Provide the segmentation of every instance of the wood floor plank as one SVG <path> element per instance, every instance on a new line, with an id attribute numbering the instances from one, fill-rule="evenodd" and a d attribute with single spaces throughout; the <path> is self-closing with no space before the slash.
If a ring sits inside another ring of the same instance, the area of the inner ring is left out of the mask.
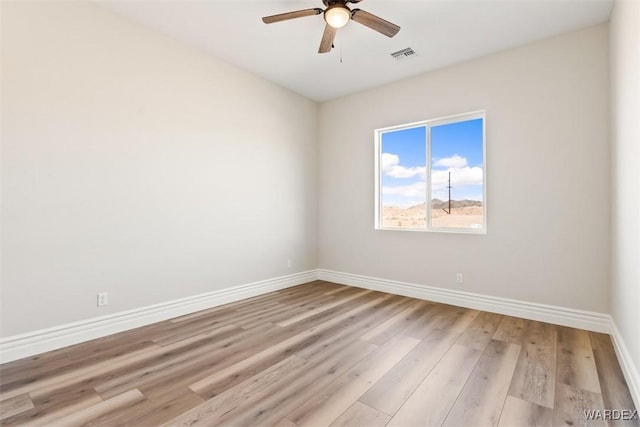
<path id="1" fill-rule="evenodd" d="M 593 350 L 599 381 L 601 387 L 603 402 L 606 409 L 628 410 L 632 411 L 638 409 L 634 404 L 625 379 L 615 354 L 611 348 L 604 346 Z M 633 425 L 640 426 L 640 419 L 636 418 L 633 422 L 622 423 L 610 422 L 613 425 Z"/>
<path id="2" fill-rule="evenodd" d="M 285 418 L 284 418 L 280 420 L 272 427 L 298 427 L 296 424 Z"/>
<path id="3" fill-rule="evenodd" d="M 521 349 L 519 345 L 494 340 L 488 345 L 473 371 L 469 379 L 461 391 L 459 396 L 447 417 L 443 425 L 454 427 L 470 425 L 495 426 L 498 424 L 503 406 Z"/>
<path id="4" fill-rule="evenodd" d="M 498 427 L 515 427 L 520 426 L 545 427 L 552 427 L 553 423 L 553 410 L 549 408 L 542 406 L 511 396 L 507 396 L 503 410 L 499 422 Z"/>
<path id="5" fill-rule="evenodd" d="M 335 285 L 334 289 L 330 289 L 325 292 L 326 295 L 332 295 L 340 293 L 346 291 L 354 289 L 355 288 L 345 285 Z M 359 289 L 361 288 L 357 288 L 355 289 Z"/>
<path id="6" fill-rule="evenodd" d="M 232 324 L 245 329 L 250 329 L 250 325 L 260 325 L 268 322 L 273 323 L 272 319 L 287 313 L 291 314 L 304 311 L 303 309 L 298 308 L 294 308 L 289 305 L 276 302 L 265 307 L 262 306 L 251 309 L 242 311 L 236 310 L 230 313 L 219 313 L 223 316 L 218 318 L 225 323 Z"/>
<path id="7" fill-rule="evenodd" d="M 556 363 L 557 331 L 554 326 L 528 320 L 528 325 L 515 373 L 509 391 L 510 395 L 553 409 L 556 380 Z"/>
<path id="8" fill-rule="evenodd" d="M 56 368 L 71 363 L 67 353 L 67 350 L 72 347 L 63 348 L 8 362 L 0 364 L 0 378 L 2 378 L 2 387 L 6 384 L 14 381 L 18 378 L 22 378 L 25 373 L 33 370 L 48 364 Z"/>
<path id="9" fill-rule="evenodd" d="M 384 427 L 390 421 L 391 417 L 364 404 L 357 401 L 350 407 L 337 419 L 329 427 Z M 294 427 L 297 424 L 291 423 Z"/>
<path id="10" fill-rule="evenodd" d="M 291 331 L 287 331 L 274 325 L 265 325 L 260 328 L 255 328 L 249 331 L 244 331 L 234 339 L 217 343 L 215 350 L 198 356 L 186 363 L 175 363 L 168 369 L 155 372 L 151 375 L 142 378 L 134 383 L 145 395 L 152 398 L 169 387 L 174 388 L 188 388 L 192 383 L 229 367 L 269 347 L 271 343 L 278 342 L 296 334 Z M 218 393 L 214 390 L 212 394 Z"/>
<path id="11" fill-rule="evenodd" d="M 160 358 L 156 360 L 150 359 L 143 365 L 136 368 L 131 368 L 126 372 L 103 381 L 96 382 L 94 389 L 105 399 L 118 395 L 132 388 L 140 388 L 149 383 L 159 378 L 170 376 L 173 369 L 180 369 L 186 366 L 199 364 L 212 359 L 212 354 L 237 340 L 237 336 L 226 336 L 218 335 L 216 340 L 207 341 L 200 346 L 188 351 L 170 358 Z M 237 329 L 231 325 L 229 332 L 237 332 Z M 204 369 L 201 364 L 199 369 Z"/>
<path id="12" fill-rule="evenodd" d="M 312 343 L 317 342 L 321 335 L 318 333 L 302 333 L 241 360 L 234 364 L 223 369 L 217 371 L 189 385 L 190 389 L 199 394 L 206 399 L 213 397 L 228 388 L 256 374 L 286 358 L 290 355 L 307 346 Z"/>
<path id="13" fill-rule="evenodd" d="M 101 343 L 96 343 L 89 348 L 85 348 L 77 351 L 69 351 L 68 355 L 71 362 L 69 369 L 78 369 L 79 367 L 86 366 L 105 361 L 122 356 L 135 351 L 149 349 L 157 348 L 157 345 L 151 339 L 141 341 L 124 338 L 126 342 L 119 342 L 120 340 L 114 342 L 108 339 Z M 55 371 L 59 375 L 63 370 L 59 369 Z"/>
<path id="14" fill-rule="evenodd" d="M 185 387 L 171 390 L 166 393 L 149 398 L 151 410 L 144 414 L 140 414 L 135 417 L 130 418 L 128 422 L 131 425 L 159 425 L 195 407 L 204 401 L 202 398 Z"/>
<path id="15" fill-rule="evenodd" d="M 444 356 L 459 337 L 459 333 L 453 330 L 436 330 L 422 341 L 405 357 L 369 389 L 359 400 L 369 406 L 388 414 L 395 414 L 439 361 Z"/>
<path id="16" fill-rule="evenodd" d="M 97 393 L 78 393 L 83 396 L 70 399 L 63 397 L 55 397 L 52 402 L 47 401 L 43 401 L 39 404 L 34 401 L 34 408 L 7 418 L 2 421 L 2 426 L 19 426 L 32 425 L 45 426 L 52 425 L 55 420 L 59 419 L 100 403 L 103 401 Z"/>
<path id="17" fill-rule="evenodd" d="M 228 338 L 232 330 L 228 328 L 217 328 L 166 346 L 154 348 L 147 351 L 131 353 L 128 357 L 119 357 L 99 363 L 93 366 L 93 370 L 83 368 L 77 371 L 75 376 L 64 376 L 56 381 L 52 379 L 52 383 L 41 385 L 29 393 L 34 397 L 50 393 L 56 390 L 75 385 L 90 386 L 96 387 L 106 380 L 130 373 L 167 360 L 179 359 L 188 354 L 199 351 L 202 346 L 220 339 Z"/>
<path id="18" fill-rule="evenodd" d="M 337 300 L 347 300 L 351 296 L 352 292 L 344 293 L 339 297 L 332 295 L 328 295 L 321 289 L 317 294 L 312 297 L 307 296 L 299 299 L 293 303 L 288 303 L 289 306 L 297 308 L 301 308 L 305 310 L 312 310 L 326 303 L 330 303 Z"/>
<path id="19" fill-rule="evenodd" d="M 134 389 L 120 395 L 85 408 L 68 415 L 62 418 L 55 420 L 55 423 L 62 426 L 83 425 L 94 419 L 99 417 L 104 414 L 133 404 L 138 401 L 145 399 L 140 390 Z M 35 421 L 34 424 L 27 423 L 26 426 L 35 425 L 42 425 Z"/>
<path id="20" fill-rule="evenodd" d="M 178 323 L 197 318 L 205 317 L 223 312 L 228 313 L 232 311 L 242 311 L 246 309 L 251 309 L 262 306 L 263 307 L 274 302 L 280 303 L 291 296 L 296 296 L 318 293 L 318 288 L 311 283 L 280 290 L 230 303 L 171 319 L 171 322 Z"/>
<path id="21" fill-rule="evenodd" d="M 311 327 L 319 325 L 324 322 L 333 318 L 341 315 L 364 304 L 368 304 L 373 301 L 381 301 L 385 299 L 393 299 L 392 295 L 375 292 L 371 292 L 362 295 L 343 304 L 333 307 L 329 309 L 312 315 L 286 327 L 288 329 L 300 331 L 303 331 Z M 263 323 L 268 317 L 262 319 L 258 319 L 251 323 L 247 323 L 240 325 L 246 329 L 250 329 Z"/>
<path id="22" fill-rule="evenodd" d="M 277 299 L 273 299 L 257 304 L 248 305 L 239 307 L 233 309 L 233 312 L 244 315 L 275 309 L 276 307 L 280 307 L 284 305 Z"/>
<path id="23" fill-rule="evenodd" d="M 40 396 L 49 394 L 58 389 L 62 389 L 92 378 L 112 372 L 118 369 L 130 369 L 142 365 L 155 358 L 171 357 L 182 351 L 187 351 L 192 347 L 217 335 L 220 332 L 215 330 L 209 331 L 168 346 L 141 350 L 129 353 L 118 357 L 81 368 L 75 371 L 36 381 L 27 385 L 8 391 L 6 395 L 11 395 L 23 390 L 29 392 L 34 399 Z"/>
<path id="24" fill-rule="evenodd" d="M 480 350 L 484 350 L 491 341 L 494 334 L 502 320 L 502 316 L 493 313 L 483 312 L 478 315 L 460 337 L 458 340 L 457 344 L 468 346 Z"/>
<path id="25" fill-rule="evenodd" d="M 590 338 L 587 331 L 564 327 L 557 327 L 558 333 L 557 364 L 557 380 L 558 382 L 595 393 L 600 394 L 601 390 Z"/>
<path id="26" fill-rule="evenodd" d="M 606 409 L 628 410 L 633 411 L 638 409 L 634 404 L 627 384 L 623 373 L 618 361 L 610 335 L 593 332 L 589 332 L 593 352 L 604 404 Z M 609 425 L 622 425 L 626 426 L 631 425 L 640 426 L 640 417 L 636 417 L 635 420 L 623 421 L 619 421 L 613 420 L 609 421 Z"/>
<path id="27" fill-rule="evenodd" d="M 203 310 L 186 315 L 176 317 L 170 320 L 173 323 L 180 323 L 196 319 L 204 318 L 221 313 L 237 312 L 241 312 L 244 310 L 258 310 L 276 304 L 281 304 L 278 300 L 279 293 L 276 292 L 265 295 L 251 298 L 234 303 L 226 304 L 208 309 Z"/>
<path id="28" fill-rule="evenodd" d="M 83 425 L 88 427 L 89 426 L 111 427 L 112 426 L 127 426 L 136 427 L 139 425 L 142 427 L 153 427 L 155 426 L 147 423 L 137 424 L 130 422 L 137 419 L 145 414 L 151 414 L 155 408 L 152 405 L 149 399 L 145 398 L 132 403 L 122 408 L 102 414 Z"/>
<path id="29" fill-rule="evenodd" d="M 269 347 L 265 350 L 248 356 L 225 368 L 217 371 L 189 385 L 190 388 L 206 399 L 213 397 L 227 389 L 237 384 L 283 359 L 304 349 L 332 335 L 341 326 L 337 325 L 333 325 L 333 327 L 328 329 L 311 331 L 306 331 L 311 333 L 303 333 Z"/>
<path id="30" fill-rule="evenodd" d="M 364 334 L 377 326 L 395 313 L 399 312 L 403 309 L 402 299 L 394 298 L 382 298 L 366 309 L 349 317 L 340 323 L 340 327 L 336 329 L 333 333 L 297 352 L 300 357 L 314 359 L 325 357 L 330 352 L 340 351 L 340 348 L 348 343 L 358 339 Z"/>
<path id="31" fill-rule="evenodd" d="M 609 351 L 614 352 L 613 344 L 610 336 L 606 334 L 593 332 L 589 332 L 589 334 L 592 346 L 592 349 L 597 350 L 605 350 Z"/>
<path id="32" fill-rule="evenodd" d="M 265 320 L 279 325 L 280 326 L 287 326 L 290 324 L 282 325 L 283 322 L 292 317 L 306 314 L 310 317 L 323 311 L 317 310 L 316 309 L 326 303 L 333 302 L 340 299 L 330 295 L 319 294 L 312 298 L 308 299 L 301 299 L 293 303 L 286 303 L 282 304 L 289 310 L 278 312 L 280 313 L 273 312 L 271 316 L 264 317 Z M 341 305 L 339 303 L 333 306 Z M 327 310 L 331 308 L 330 306 Z"/>
<path id="33" fill-rule="evenodd" d="M 34 408 L 33 402 L 27 393 L 13 397 L 6 400 L 0 401 L 0 421 L 13 416 L 18 415 L 24 412 Z"/>
<path id="34" fill-rule="evenodd" d="M 409 398 L 395 414 L 388 426 L 393 427 L 422 426 L 441 426 L 482 354 L 480 350 L 454 344 L 424 380 L 420 384 Z"/>
<path id="35" fill-rule="evenodd" d="M 606 426 L 607 422 L 603 420 L 586 420 L 585 411 L 590 410 L 605 410 L 601 395 L 583 390 L 577 389 L 567 385 L 558 383 L 556 387 L 556 391 L 553 423 L 554 426 Z"/>
<path id="36" fill-rule="evenodd" d="M 242 318 L 233 320 L 234 324 L 244 329 L 251 329 L 266 323 L 275 323 L 285 318 L 307 313 L 306 310 L 298 308 L 293 309 L 290 305 L 281 304 L 272 310 L 267 310 L 251 314 Z"/>
<path id="37" fill-rule="evenodd" d="M 39 378 L 44 378 L 53 376 L 60 372 L 73 369 L 73 361 L 69 358 L 65 352 L 57 352 L 57 356 L 47 357 L 41 362 L 36 358 L 29 358 L 0 365 L 0 377 L 1 381 L 0 388 L 0 397 L 11 390 L 32 382 Z"/>
<path id="38" fill-rule="evenodd" d="M 210 333 L 216 331 L 218 335 L 210 337 L 213 339 L 220 339 L 220 337 L 227 336 L 231 333 L 237 332 L 237 326 L 230 324 L 222 324 L 218 322 L 213 322 L 210 324 L 206 323 L 204 324 L 178 330 L 171 333 L 153 339 L 153 342 L 162 347 L 179 342 L 191 337 L 199 335 L 203 333 Z"/>
<path id="39" fill-rule="evenodd" d="M 285 327 L 302 320 L 335 307 L 343 304 L 351 300 L 358 298 L 371 292 L 372 291 L 366 290 L 362 290 L 361 292 L 355 293 L 344 298 L 337 299 L 335 298 L 320 305 L 312 309 L 294 316 L 290 316 L 286 319 L 276 322 L 280 326 Z"/>
<path id="40" fill-rule="evenodd" d="M 370 353 L 369 349 L 375 345 L 361 341 L 357 345 L 364 345 L 367 351 L 360 351 L 357 357 L 344 358 L 339 356 L 339 363 L 331 362 L 330 359 L 317 364 L 320 369 L 314 368 L 308 372 L 299 372 L 286 383 L 282 383 L 278 388 L 267 397 L 238 412 L 237 416 L 222 424 L 226 426 L 251 425 L 269 425 L 280 419 L 285 413 L 289 413 L 323 391 L 336 377 L 340 377 L 348 369 Z M 323 375 L 314 374 L 314 371 L 321 371 Z"/>
<path id="41" fill-rule="evenodd" d="M 416 300 L 404 310 L 390 318 L 375 328 L 363 335 L 361 339 L 377 345 L 382 345 L 395 335 L 409 326 L 424 313 L 424 309 L 429 304 L 423 301 L 418 301 Z"/>
<path id="42" fill-rule="evenodd" d="M 414 348 L 420 341 L 414 338 L 398 335 L 357 364 L 346 373 L 324 388 L 321 393 L 306 402 L 286 417 L 299 426 L 309 426 L 328 425 L 334 421 L 366 392 L 370 387 Z"/>
<path id="43" fill-rule="evenodd" d="M 244 307 L 244 309 L 237 309 L 220 311 L 202 316 L 195 317 L 189 320 L 176 323 L 172 326 L 173 331 L 179 330 L 192 329 L 195 327 L 202 326 L 208 323 L 213 325 L 218 324 L 223 325 L 232 324 L 243 327 L 245 323 L 250 323 L 257 319 L 262 319 L 274 316 L 278 313 L 289 312 L 302 311 L 303 309 L 293 307 L 276 300 L 264 303 L 256 304 L 250 307 Z"/>
<path id="44" fill-rule="evenodd" d="M 320 287 L 313 287 L 315 288 L 302 289 L 298 292 L 288 295 L 279 297 L 278 301 L 282 303 L 293 307 L 302 304 L 307 304 L 320 298 L 326 298 L 331 296 L 326 295 L 324 289 Z"/>
<path id="45" fill-rule="evenodd" d="M 526 328 L 526 320 L 519 318 L 508 316 L 503 316 L 501 323 L 493 336 L 493 339 L 517 344 L 522 344 Z"/>
<path id="46" fill-rule="evenodd" d="M 441 326 L 445 329 L 451 329 L 460 333 L 464 333 L 467 329 L 474 321 L 481 312 L 477 310 L 469 309 L 460 307 L 456 310 L 455 310 L 452 316 L 448 318 L 448 322 Z"/>
<path id="47" fill-rule="evenodd" d="M 417 319 L 412 324 L 402 331 L 402 335 L 410 336 L 415 338 L 422 339 L 430 334 L 437 329 L 445 329 L 451 325 L 450 319 L 454 317 L 457 311 L 455 307 L 438 303 L 437 305 L 432 305 L 426 308 L 422 316 Z"/>
<path id="48" fill-rule="evenodd" d="M 258 396 L 267 393 L 273 386 L 279 382 L 291 372 L 297 371 L 301 368 L 312 365 L 309 361 L 292 355 L 261 372 L 232 388 L 226 392 L 218 395 L 202 403 L 190 410 L 168 421 L 166 425 L 196 425 L 208 422 L 218 422 L 224 415 L 228 414 L 240 404 Z"/>
<path id="49" fill-rule="evenodd" d="M 76 371 L 80 368 L 88 366 L 141 350 L 157 348 L 156 344 L 147 340 L 132 340 L 128 337 L 124 343 L 121 338 L 106 337 L 101 339 L 91 341 L 82 345 L 68 347 L 69 350 L 59 354 L 55 359 L 48 359 L 42 362 L 31 359 L 26 362 L 23 369 L 0 374 L 2 381 L 0 389 L 0 395 L 10 390 L 31 384 L 52 377 L 56 377 L 65 373 Z"/>
<path id="50" fill-rule="evenodd" d="M 145 395 L 145 399 L 130 404 L 118 411 L 112 411 L 92 420 L 89 424 L 100 426 L 119 426 L 123 425 L 136 426 L 157 426 L 172 419 L 202 403 L 203 399 L 196 394 L 186 388 L 175 388 L 151 398 Z"/>
<path id="51" fill-rule="evenodd" d="M 263 374 L 259 374 L 253 379 L 248 379 L 206 402 L 207 407 L 205 415 L 201 411 L 204 406 L 193 410 L 181 417 L 166 424 L 169 425 L 228 425 L 232 426 L 245 425 L 267 425 L 275 423 L 283 418 L 294 409 L 321 391 L 330 383 L 375 349 L 375 345 L 361 341 L 355 341 L 349 345 L 341 352 L 335 352 L 323 360 L 315 362 L 305 360 L 302 366 L 292 369 L 283 370 L 284 375 L 276 375 L 275 381 L 268 381 L 257 390 L 251 385 L 253 380 L 261 378 Z M 240 392 L 243 399 L 234 399 L 228 395 Z M 253 392 L 241 391 L 246 386 L 252 387 Z M 219 400 L 229 400 L 220 405 Z"/>
<path id="52" fill-rule="evenodd" d="M 22 384 L 31 383 L 38 379 L 54 376 L 126 353 L 134 351 L 149 346 L 155 346 L 148 339 L 149 335 L 164 328 L 168 322 L 159 322 L 154 324 L 81 343 L 0 365 L 0 395 L 7 390 L 15 388 L 15 379 L 19 378 Z M 145 335 L 145 339 L 138 338 Z"/>
<path id="53" fill-rule="evenodd" d="M 186 370 L 175 371 L 177 375 L 166 376 L 162 382 L 156 382 L 159 386 L 169 383 L 173 386 L 188 386 L 192 384 L 244 360 L 274 345 L 315 327 L 325 326 L 324 320 L 339 320 L 343 314 L 351 310 L 357 311 L 363 308 L 359 302 L 353 302 L 353 306 L 347 307 L 341 306 L 320 314 L 315 318 L 309 318 L 285 329 L 275 325 L 271 325 L 271 331 L 268 324 L 258 326 L 244 332 L 245 335 L 250 334 L 251 338 L 239 340 L 231 345 L 225 345 L 224 351 L 216 353 L 207 361 Z M 320 342 L 328 336 L 335 335 L 346 322 L 350 321 L 352 316 L 347 315 L 346 319 L 321 330 L 318 335 L 309 340 L 299 344 L 296 348 L 283 349 L 279 356 L 275 355 L 271 362 L 262 360 L 262 365 L 274 362 L 280 357 L 286 357 L 287 353 L 314 345 L 312 341 Z M 223 381 L 216 385 L 212 385 L 208 393 L 204 393 L 204 397 L 210 397 L 233 384 Z M 242 377 L 230 376 L 228 380 L 234 382 L 238 382 L 252 374 L 248 371 L 242 373 Z M 388 295 L 379 294 L 375 299 L 381 301 L 388 299 Z M 369 299 L 365 306 L 369 308 L 369 301 L 374 305 L 378 303 L 372 298 L 365 297 Z"/>
<path id="54" fill-rule="evenodd" d="M 280 342 L 233 365 L 225 369 L 221 370 L 191 384 L 189 388 L 206 398 L 211 397 L 219 389 L 241 381 L 264 369 L 265 366 L 269 366 L 287 357 L 287 355 L 318 341 L 322 333 L 328 334 L 332 327 L 339 328 L 340 322 L 378 302 L 374 300 L 367 304 L 363 304 L 347 312 L 333 318 L 317 326 L 312 327 L 290 338 Z"/>

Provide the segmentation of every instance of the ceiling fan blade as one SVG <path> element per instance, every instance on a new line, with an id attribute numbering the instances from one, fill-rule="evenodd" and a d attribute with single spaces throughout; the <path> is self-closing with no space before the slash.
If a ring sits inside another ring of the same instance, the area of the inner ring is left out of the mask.
<path id="1" fill-rule="evenodd" d="M 333 43 L 337 30 L 337 29 L 327 24 L 324 31 L 322 39 L 320 45 L 318 53 L 327 53 L 331 51 Z"/>
<path id="2" fill-rule="evenodd" d="M 352 19 L 357 22 L 372 29 L 389 37 L 392 37 L 396 35 L 400 29 L 400 27 L 377 16 L 360 9 L 353 9 L 352 14 Z"/>
<path id="3" fill-rule="evenodd" d="M 363 0 L 347 0 L 346 3 L 358 3 L 362 1 Z"/>
<path id="4" fill-rule="evenodd" d="M 269 16 L 263 17 L 262 20 L 265 24 L 267 24 L 293 19 L 309 16 L 317 15 L 323 13 L 323 10 L 319 8 L 315 8 L 311 9 L 307 9 L 290 12 Z"/>

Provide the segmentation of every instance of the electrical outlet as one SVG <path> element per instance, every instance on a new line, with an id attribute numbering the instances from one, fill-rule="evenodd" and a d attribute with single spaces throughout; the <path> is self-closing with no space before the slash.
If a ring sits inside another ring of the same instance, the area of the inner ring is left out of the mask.
<path id="1" fill-rule="evenodd" d="M 287 268 L 291 268 L 292 266 L 292 261 L 293 260 L 289 259 L 287 261 Z"/>
<path id="2" fill-rule="evenodd" d="M 457 273 L 456 276 L 456 283 L 459 284 L 463 284 L 463 274 L 461 273 Z"/>
<path id="3" fill-rule="evenodd" d="M 108 304 L 108 293 L 106 292 L 101 292 L 97 294 L 97 307 L 109 305 Z"/>

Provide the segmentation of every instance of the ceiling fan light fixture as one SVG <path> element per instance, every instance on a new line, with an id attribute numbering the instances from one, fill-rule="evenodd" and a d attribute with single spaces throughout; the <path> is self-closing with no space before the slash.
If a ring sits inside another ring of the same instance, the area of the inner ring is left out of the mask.
<path id="1" fill-rule="evenodd" d="M 324 13 L 324 18 L 327 24 L 332 27 L 337 29 L 345 26 L 348 22 L 351 17 L 351 11 L 343 4 L 333 4 L 326 9 Z"/>

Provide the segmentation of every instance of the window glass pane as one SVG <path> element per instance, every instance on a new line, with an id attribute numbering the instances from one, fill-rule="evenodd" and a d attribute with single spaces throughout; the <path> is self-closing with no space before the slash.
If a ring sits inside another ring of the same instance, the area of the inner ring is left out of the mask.
<path id="1" fill-rule="evenodd" d="M 483 206 L 483 118 L 475 119 L 430 127 L 431 145 L 431 202 L 432 210 L 431 215 L 432 227 L 459 228 L 482 228 L 484 211 Z"/>
<path id="2" fill-rule="evenodd" d="M 380 160 L 382 212 L 382 226 L 386 228 L 426 228 L 426 184 L 425 180 L 426 168 L 426 126 L 417 127 L 395 130 L 386 132 L 381 135 L 381 155 Z"/>

